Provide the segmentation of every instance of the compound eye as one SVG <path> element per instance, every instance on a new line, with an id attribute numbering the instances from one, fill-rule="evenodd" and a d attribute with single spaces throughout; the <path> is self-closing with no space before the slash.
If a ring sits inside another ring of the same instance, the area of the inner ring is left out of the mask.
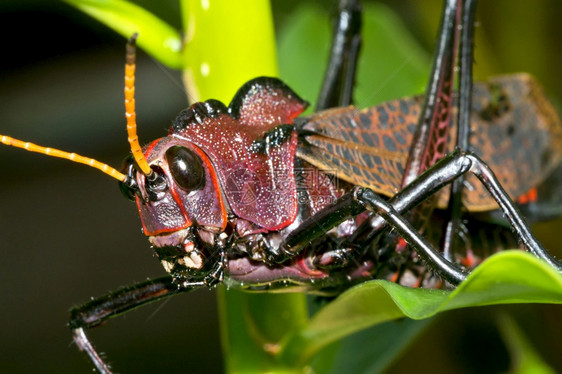
<path id="1" fill-rule="evenodd" d="M 200 157 L 188 148 L 181 146 L 173 146 L 168 149 L 165 154 L 165 158 L 167 162 L 174 181 L 184 190 L 189 191 L 200 189 L 204 187 L 205 179 L 205 171 Z"/>

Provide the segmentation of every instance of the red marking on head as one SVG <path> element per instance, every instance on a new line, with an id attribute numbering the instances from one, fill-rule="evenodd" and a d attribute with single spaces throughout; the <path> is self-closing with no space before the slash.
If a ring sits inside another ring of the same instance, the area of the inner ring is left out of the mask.
<path id="1" fill-rule="evenodd" d="M 147 159 L 157 145 L 161 142 L 163 138 L 158 138 L 149 144 L 144 151 L 144 154 Z"/>
<path id="2" fill-rule="evenodd" d="M 213 165 L 206 154 L 199 148 L 188 141 L 174 136 L 168 136 L 151 143 L 146 151 L 148 161 L 155 172 L 166 180 L 167 188 L 160 195 L 156 201 L 150 201 L 146 188 L 146 178 L 142 175 L 137 175 L 137 182 L 145 200 L 137 197 L 137 204 L 145 235 L 150 236 L 182 230 L 193 225 L 208 227 L 212 230 L 225 230 L 227 223 L 227 214 L 220 187 Z M 168 161 L 167 151 L 174 147 L 183 147 L 195 154 L 203 167 L 203 182 L 200 187 L 189 188 L 178 185 L 168 163 L 176 161 L 175 157 Z"/>

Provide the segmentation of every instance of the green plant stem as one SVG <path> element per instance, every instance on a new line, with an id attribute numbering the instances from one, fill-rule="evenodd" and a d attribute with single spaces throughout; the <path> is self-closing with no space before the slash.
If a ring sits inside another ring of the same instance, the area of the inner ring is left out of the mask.
<path id="1" fill-rule="evenodd" d="M 280 362 L 277 355 L 282 338 L 292 332 L 296 333 L 304 328 L 307 322 L 307 313 L 306 300 L 303 294 L 284 294 L 250 293 L 233 290 L 227 291 L 222 285 L 219 289 L 219 308 L 222 342 L 225 361 L 226 371 L 232 373 L 257 372 L 280 373 L 298 373 L 304 370 L 293 362 Z"/>

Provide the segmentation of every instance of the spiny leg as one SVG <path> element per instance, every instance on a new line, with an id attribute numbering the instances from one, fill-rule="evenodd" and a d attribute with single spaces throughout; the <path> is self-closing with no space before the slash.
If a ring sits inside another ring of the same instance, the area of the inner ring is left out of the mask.
<path id="1" fill-rule="evenodd" d="M 459 101 L 457 138 L 456 145 L 458 149 L 467 150 L 469 146 L 470 124 L 470 113 L 472 101 L 472 73 L 474 22 L 477 0 L 457 0 L 457 23 L 462 27 L 460 38 L 459 85 Z M 445 226 L 442 242 L 442 250 L 446 258 L 453 261 L 454 255 L 454 250 L 455 238 L 461 225 L 462 203 L 462 193 L 464 185 L 464 178 L 462 175 L 452 183 L 448 210 L 449 216 L 449 220 Z M 522 227 L 528 232 L 528 228 L 522 218 L 521 213 L 513 211 L 512 214 L 517 214 L 517 216 L 507 216 L 511 222 L 518 221 L 523 223 Z M 526 245 L 532 250 L 533 246 Z M 520 239 L 525 242 L 524 238 Z M 521 236 L 520 232 L 517 233 Z"/>
<path id="2" fill-rule="evenodd" d="M 173 296 L 177 294 L 194 290 L 205 285 L 205 282 L 194 283 L 186 287 L 184 286 L 180 287 L 174 283 L 171 276 L 166 276 L 158 279 L 146 281 L 117 291 L 91 301 L 79 307 L 72 309 L 69 325 L 72 330 L 74 340 L 80 350 L 85 352 L 100 373 L 104 374 L 108 374 L 112 372 L 109 366 L 100 356 L 87 336 L 84 329 L 98 326 L 109 319 L 125 313 L 133 309 L 161 299 Z"/>
<path id="3" fill-rule="evenodd" d="M 318 111 L 333 107 L 346 106 L 352 104 L 352 96 L 358 57 L 361 45 L 361 6 L 359 0 L 339 0 L 338 14 L 335 20 L 333 36 L 329 63 L 318 99 L 316 109 Z"/>
<path id="4" fill-rule="evenodd" d="M 454 78 L 454 68 L 459 42 L 461 51 L 459 82 L 460 93 L 458 119 L 457 148 L 468 151 L 468 139 L 470 128 L 470 118 L 472 79 L 472 65 L 473 29 L 476 0 L 447 0 L 444 6 L 439 35 L 434 54 L 433 67 L 417 129 L 410 151 L 402 183 L 404 187 L 445 155 L 448 135 L 451 120 L 452 98 L 452 85 Z M 460 224 L 464 178 L 462 176 L 453 183 L 449 209 L 450 219 L 445 226 L 442 248 L 443 252 L 448 259 L 454 259 L 453 247 Z M 417 225 L 420 232 L 424 232 L 436 204 L 435 198 L 426 201 L 409 214 L 409 218 Z M 374 237 L 370 231 L 369 222 L 365 222 L 358 231 L 354 239 L 362 244 L 372 241 Z M 459 39 L 458 26 L 462 26 L 462 33 Z"/>
<path id="5" fill-rule="evenodd" d="M 433 62 L 433 67 L 417 129 L 407 162 L 402 184 L 404 186 L 414 179 L 446 154 L 446 149 L 452 101 L 452 84 L 454 77 L 454 65 L 458 43 L 457 26 L 460 22 L 462 0 L 449 0 L 445 2 Z M 352 16 L 358 19 L 356 23 L 360 23 L 359 8 L 355 1 L 340 1 L 340 14 L 335 28 L 330 64 L 319 100 L 319 108 L 323 109 L 337 104 L 347 105 L 351 102 L 337 102 L 345 96 L 345 87 L 352 89 L 355 69 L 346 76 L 344 66 L 347 61 L 346 57 L 352 54 L 355 39 L 359 45 L 359 27 L 351 27 Z M 344 265 L 354 255 L 354 248 L 343 248 L 329 253 L 321 254 L 317 262 L 321 266 L 328 267 Z M 410 213 L 409 217 L 420 226 L 419 231 L 423 232 L 436 203 L 434 198 L 429 200 Z M 359 230 L 368 236 L 364 242 L 371 242 L 374 238 L 369 233 L 370 227 L 367 221 Z M 456 216 L 460 216 L 460 203 L 458 198 L 453 200 L 458 211 Z M 450 228 L 455 231 L 458 218 Z M 462 186 L 462 181 L 457 186 Z"/>
<path id="6" fill-rule="evenodd" d="M 425 196 L 433 194 L 444 185 L 453 181 L 467 172 L 474 174 L 483 184 L 498 204 L 500 209 L 509 221 L 517 236 L 524 246 L 536 256 L 542 259 L 558 270 L 562 272 L 562 264 L 559 262 L 544 249 L 538 240 L 534 237 L 516 205 L 508 195 L 491 169 L 477 156 L 469 152 L 464 152 L 457 150 L 439 162 L 417 179 L 393 197 L 389 201 L 398 212 L 403 212 L 420 203 Z M 372 222 L 372 228 L 375 233 L 385 227 L 386 223 L 377 216 Z"/>
<path id="7" fill-rule="evenodd" d="M 444 6 L 436 45 L 434 50 L 432 72 L 428 84 L 414 139 L 411 146 L 402 181 L 403 188 L 445 155 L 447 151 L 448 133 L 450 122 L 450 111 L 452 103 L 452 86 L 454 75 L 454 63 L 456 54 L 457 26 L 460 21 L 459 7 L 461 0 L 446 0 Z M 418 226 L 418 231 L 423 232 L 436 205 L 436 199 L 432 198 L 427 200 L 413 211 L 408 213 L 408 218 Z M 353 236 L 353 242 L 356 247 L 364 248 L 375 239 L 376 235 L 371 228 L 371 219 L 364 222 Z M 348 252 L 354 252 L 351 246 Z"/>
<path id="8" fill-rule="evenodd" d="M 414 179 L 446 154 L 446 149 L 452 101 L 452 84 L 454 76 L 454 63 L 458 44 L 457 27 L 460 21 L 461 0 L 447 0 L 444 6 L 439 35 L 434 54 L 433 67 L 417 129 L 407 162 L 402 184 L 404 186 Z M 342 0 L 339 5 L 339 16 L 335 25 L 330 63 L 319 99 L 317 110 L 337 105 L 349 105 L 351 101 L 351 91 L 354 80 L 356 61 L 349 58 L 356 57 L 360 42 L 360 7 L 357 1 Z M 321 254 L 317 262 L 319 266 L 328 267 L 344 265 L 355 253 L 355 248 L 344 248 Z M 435 199 L 430 199 L 409 214 L 409 219 L 420 225 L 419 229 L 422 233 L 436 204 Z M 359 230 L 368 236 L 363 241 L 368 242 L 373 240 L 369 223 L 365 222 Z M 345 65 L 352 66 L 347 71 Z M 342 100 L 348 97 L 348 101 Z"/>
<path id="9" fill-rule="evenodd" d="M 516 206 L 505 191 L 489 167 L 474 154 L 457 150 L 439 161 L 423 174 L 386 202 L 379 197 L 370 189 L 356 186 L 353 191 L 343 196 L 330 206 L 318 212 L 304 222 L 286 238 L 281 247 L 287 258 L 293 257 L 311 242 L 338 225 L 349 217 L 358 215 L 366 208 L 376 213 L 371 223 L 373 236 L 377 235 L 389 225 L 397 230 L 442 278 L 453 284 L 459 284 L 466 276 L 459 266 L 446 258 L 423 239 L 417 230 L 412 227 L 405 218 L 400 216 L 414 208 L 443 187 L 468 172 L 476 175 L 497 202 L 500 208 L 508 218 L 514 230 L 524 245 L 535 255 L 562 272 L 562 265 L 547 252 L 531 233 Z M 349 240 L 353 244 L 354 235 Z"/>
<path id="10" fill-rule="evenodd" d="M 474 17 L 477 0 L 447 0 L 444 9 L 439 41 L 434 58 L 434 66 L 418 128 L 408 161 L 403 185 L 407 184 L 420 173 L 424 171 L 443 156 L 443 150 L 439 148 L 439 144 L 444 144 L 445 135 L 450 119 L 451 85 L 458 38 L 457 25 L 462 25 L 461 46 L 461 70 L 459 78 L 459 107 L 457 147 L 467 151 L 470 126 L 470 116 L 472 85 L 472 62 Z M 521 214 L 507 195 L 505 193 L 494 196 L 524 245 L 536 255 L 560 270 L 560 264 L 547 253 L 531 234 Z M 452 187 L 451 199 L 449 209 L 451 220 L 445 228 L 445 236 L 442 242 L 445 257 L 452 261 L 454 257 L 454 240 L 460 224 L 462 201 L 463 177 L 457 179 Z M 435 205 L 424 201 L 413 216 L 414 221 L 421 222 L 421 232 Z M 363 224 L 354 239 L 363 244 L 373 239 L 377 230 L 367 233 L 369 229 L 368 225 L 376 226 L 373 221 Z M 478 162 L 483 165 L 481 174 L 477 174 L 482 181 L 491 171 L 482 161 Z M 495 178 L 487 183 L 494 183 L 498 185 L 489 192 L 503 190 Z"/>
<path id="11" fill-rule="evenodd" d="M 454 63 L 457 49 L 456 36 L 457 27 L 459 20 L 459 3 L 463 0 L 446 0 L 444 6 L 437 42 L 434 52 L 432 69 L 414 138 L 411 147 L 402 181 L 402 187 L 406 186 L 445 155 L 447 151 L 447 138 L 450 125 L 450 116 L 452 101 L 452 87 L 454 75 Z"/>
<path id="12" fill-rule="evenodd" d="M 469 126 L 469 110 L 470 106 L 473 20 L 476 2 L 470 0 L 463 4 L 462 0 L 449 0 L 445 4 L 436 51 L 434 57 L 434 68 L 427 91 L 426 100 L 415 139 L 409 159 L 408 168 L 404 178 L 404 184 L 407 184 L 445 155 L 445 147 L 450 118 L 450 109 L 452 93 L 452 84 L 454 73 L 454 59 L 456 55 L 457 42 L 459 38 L 457 34 L 458 25 L 464 24 L 462 61 L 463 71 L 460 77 L 461 91 L 459 117 L 459 134 L 458 143 L 461 149 L 467 149 Z M 557 262 L 534 240 L 527 240 L 531 235 L 520 215 L 516 210 L 506 209 L 506 214 L 515 216 L 509 216 L 512 223 L 517 223 L 517 232 L 528 247 L 539 256 L 556 266 Z M 353 245 L 337 253 L 345 262 L 346 252 L 351 256 L 356 256 L 356 248 L 363 248 L 379 234 L 379 230 L 372 230 L 373 222 L 365 222 L 352 237 Z M 445 240 L 445 254 L 450 260 L 454 257 L 452 251 L 451 240 L 446 238 L 454 236 L 460 220 L 461 205 L 462 181 L 459 181 L 452 196 L 452 222 L 448 227 L 448 233 Z M 429 202 L 419 206 L 413 220 L 424 225 L 434 208 L 434 203 Z M 420 195 L 421 200 L 425 201 L 427 196 Z M 381 221 L 380 217 L 375 217 L 374 222 Z M 325 231 L 325 227 L 318 230 Z"/>
<path id="13" fill-rule="evenodd" d="M 112 373 L 109 367 L 102 359 L 85 333 L 84 328 L 89 328 L 97 326 L 109 319 L 151 302 L 178 294 L 192 291 L 202 287 L 209 287 L 222 282 L 227 265 L 226 248 L 222 245 L 215 245 L 215 251 L 219 254 L 218 259 L 203 277 L 196 280 L 183 278 L 179 279 L 172 276 L 168 276 L 153 280 L 149 280 L 117 291 L 96 299 L 82 306 L 72 309 L 69 325 L 73 332 L 73 338 L 79 349 L 87 353 L 90 359 L 101 373 Z"/>
<path id="14" fill-rule="evenodd" d="M 452 284 L 456 285 L 465 280 L 467 273 L 461 269 L 458 265 L 453 262 L 447 260 L 439 251 L 435 250 L 405 218 L 395 210 L 393 206 L 370 189 L 359 187 L 354 190 L 355 199 L 363 204 L 365 208 L 382 218 L 396 230 L 400 236 L 404 238 L 409 245 L 415 249 L 422 259 L 432 266 L 441 277 Z"/>
<path id="15" fill-rule="evenodd" d="M 468 150 L 469 145 L 470 127 L 470 115 L 472 104 L 472 84 L 473 77 L 472 72 L 473 56 L 474 22 L 477 0 L 466 0 L 462 7 L 461 23 L 462 27 L 460 42 L 459 83 L 459 107 L 457 119 L 457 132 L 456 147 L 459 149 Z M 441 246 L 444 256 L 450 260 L 454 260 L 455 244 L 455 237 L 457 237 L 461 225 L 462 205 L 462 195 L 465 177 L 461 176 L 452 182 L 448 209 L 449 217 L 445 227 Z"/>
<path id="16" fill-rule="evenodd" d="M 418 124 L 410 150 L 402 181 L 402 188 L 408 184 L 433 165 L 447 153 L 447 146 L 451 123 L 453 84 L 455 76 L 455 63 L 459 46 L 459 28 L 462 24 L 463 0 L 445 0 L 436 46 L 434 51 L 432 71 L 428 84 Z M 429 198 L 408 214 L 409 218 L 418 228 L 421 233 L 434 228 L 429 227 L 429 222 L 437 203 L 437 198 Z M 452 201 L 452 210 L 451 224 L 448 228 L 453 241 L 460 219 L 460 211 L 462 203 L 457 195 Z M 462 193 L 463 180 L 458 181 L 456 185 L 458 196 Z M 453 257 L 449 250 L 445 250 L 446 256 Z M 365 224 L 362 231 L 369 231 Z M 468 122 L 461 125 L 469 126 Z M 466 146 L 460 148 L 467 150 Z M 446 239 L 445 244 L 449 243 Z M 448 244 L 447 248 L 451 248 Z"/>

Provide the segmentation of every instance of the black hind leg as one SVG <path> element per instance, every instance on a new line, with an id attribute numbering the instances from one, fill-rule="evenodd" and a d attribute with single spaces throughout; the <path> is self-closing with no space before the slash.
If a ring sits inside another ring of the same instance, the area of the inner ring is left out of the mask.
<path id="1" fill-rule="evenodd" d="M 468 150 L 469 145 L 470 127 L 470 114 L 472 103 L 472 91 L 473 77 L 472 73 L 473 57 L 473 48 L 475 15 L 477 0 L 467 0 L 463 3 L 461 21 L 462 28 L 460 40 L 459 83 L 459 107 L 457 120 L 458 128 L 456 145 L 458 149 Z M 448 209 L 449 219 L 445 226 L 441 246 L 444 256 L 450 260 L 454 259 L 455 247 L 455 239 L 458 235 L 461 224 L 462 206 L 462 195 L 464 184 L 464 176 L 462 176 L 452 183 Z"/>
<path id="2" fill-rule="evenodd" d="M 172 277 L 168 276 L 157 279 L 145 281 L 132 286 L 115 291 L 99 298 L 94 299 L 83 305 L 72 309 L 69 326 L 72 330 L 74 340 L 80 350 L 85 352 L 99 372 L 105 374 L 113 373 L 111 369 L 95 348 L 86 334 L 86 329 L 98 326 L 119 315 L 126 313 L 131 310 L 145 305 L 152 302 L 194 290 L 201 287 L 205 286 L 205 282 L 200 282 L 187 285 L 179 286 L 173 282 Z"/>
<path id="3" fill-rule="evenodd" d="M 499 207 L 505 215 L 522 244 L 531 252 L 562 273 L 562 264 L 552 257 L 533 236 L 521 215 L 516 205 L 507 194 L 489 167 L 479 158 L 473 154 L 457 150 L 445 157 L 386 202 L 369 188 L 357 187 L 330 206 L 320 211 L 305 221 L 300 226 L 290 233 L 281 246 L 281 251 L 287 259 L 293 257 L 310 243 L 341 223 L 349 217 L 358 215 L 366 209 L 374 213 L 374 218 L 371 222 L 371 234 L 375 237 L 388 227 L 396 230 L 436 272 L 444 279 L 453 284 L 458 284 L 466 278 L 467 274 L 460 266 L 446 258 L 420 235 L 420 233 L 402 216 L 429 198 L 434 195 L 437 191 L 467 172 L 474 174 L 483 184 L 496 201 Z M 356 246 L 356 254 L 360 257 L 362 246 Z"/>
<path id="4" fill-rule="evenodd" d="M 340 0 L 338 10 L 338 14 L 334 21 L 334 30 L 329 62 L 322 88 L 317 101 L 316 110 L 318 111 L 333 107 L 346 106 L 352 104 L 352 98 L 358 57 L 361 45 L 361 6 L 359 0 Z"/>

